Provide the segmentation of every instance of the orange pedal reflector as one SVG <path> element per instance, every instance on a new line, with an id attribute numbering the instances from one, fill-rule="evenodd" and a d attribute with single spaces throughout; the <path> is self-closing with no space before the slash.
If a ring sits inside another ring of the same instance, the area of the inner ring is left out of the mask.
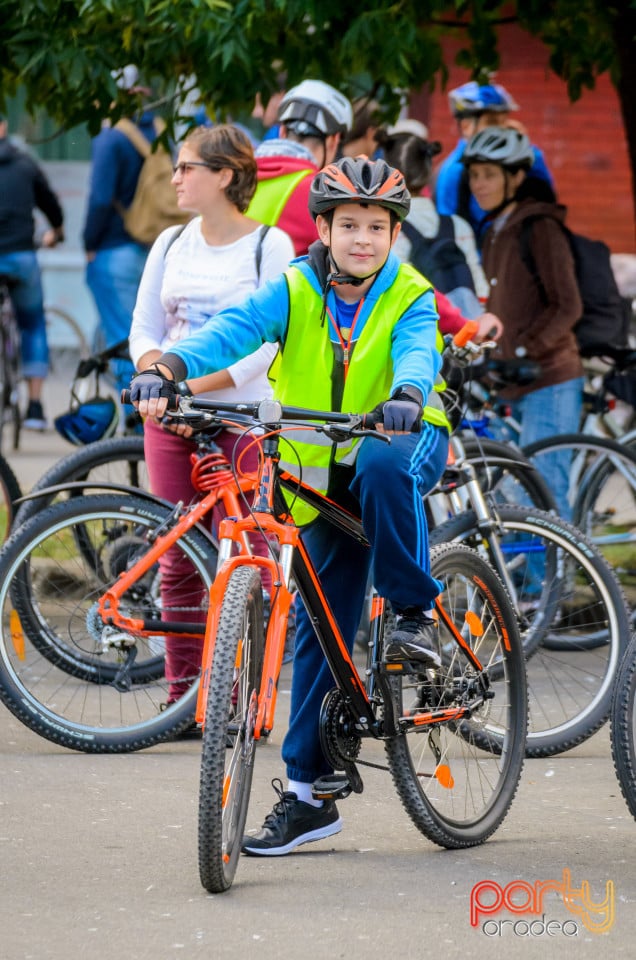
<path id="1" fill-rule="evenodd" d="M 472 611 L 468 611 L 465 615 L 465 621 L 472 635 L 478 637 L 483 635 L 484 631 L 483 623 L 477 615 Z"/>
<path id="2" fill-rule="evenodd" d="M 439 764 L 435 770 L 435 776 L 441 786 L 448 789 L 452 789 L 454 786 L 454 780 L 450 768 L 447 764 Z"/>
<path id="3" fill-rule="evenodd" d="M 24 633 L 21 624 L 20 618 L 16 610 L 12 608 L 10 616 L 10 627 L 11 637 L 14 649 L 19 659 L 25 661 L 25 650 Z"/>

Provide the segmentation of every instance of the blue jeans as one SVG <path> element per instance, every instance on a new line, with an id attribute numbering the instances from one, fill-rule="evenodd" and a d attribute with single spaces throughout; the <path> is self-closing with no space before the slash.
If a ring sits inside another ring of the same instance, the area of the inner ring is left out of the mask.
<path id="1" fill-rule="evenodd" d="M 93 296 L 99 316 L 106 348 L 110 347 L 129 336 L 137 293 L 148 250 L 143 246 L 132 242 L 121 246 L 98 250 L 93 261 L 86 264 L 86 282 Z M 127 389 L 134 374 L 134 367 L 130 361 L 116 360 L 112 362 L 118 390 Z"/>
<path id="2" fill-rule="evenodd" d="M 323 519 L 318 519 L 303 530 L 302 537 L 348 649 L 352 650 L 363 606 L 369 569 L 372 564 L 373 581 L 378 592 L 398 607 L 414 606 L 429 609 L 443 585 L 430 575 L 427 523 L 422 498 L 435 484 L 444 470 L 448 448 L 448 435 L 445 429 L 426 424 L 421 435 L 393 436 L 390 445 L 371 439 L 362 441 L 353 479 L 344 497 L 335 494 L 334 498 L 361 517 L 371 548 L 364 546 Z M 289 779 L 309 784 L 330 770 L 322 753 L 319 740 L 320 708 L 325 695 L 335 684 L 304 605 L 298 601 L 296 642 L 294 656 L 289 727 L 281 750 Z"/>
<path id="3" fill-rule="evenodd" d="M 43 304 L 43 295 L 40 270 L 35 251 L 18 251 L 20 252 L 0 254 L 0 272 L 13 278 L 18 282 L 10 289 L 21 334 L 22 373 L 27 378 L 45 378 L 49 368 L 49 353 L 46 332 L 46 325 Z"/>
<path id="4" fill-rule="evenodd" d="M 522 423 L 519 445 L 523 447 L 535 441 L 559 434 L 579 432 L 580 424 L 584 379 L 580 377 L 536 390 L 511 404 L 512 415 Z M 571 452 L 565 451 L 541 456 L 537 463 L 555 498 L 561 517 L 569 521 L 572 515 L 571 506 L 568 499 L 569 475 Z"/>

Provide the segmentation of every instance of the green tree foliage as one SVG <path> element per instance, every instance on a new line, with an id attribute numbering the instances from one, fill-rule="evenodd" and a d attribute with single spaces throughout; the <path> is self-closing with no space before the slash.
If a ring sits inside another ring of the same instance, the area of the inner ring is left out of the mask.
<path id="1" fill-rule="evenodd" d="M 277 74 L 285 67 L 288 86 L 308 76 L 324 78 L 354 97 L 367 93 L 380 99 L 395 115 L 401 91 L 445 81 L 440 38 L 449 31 L 465 40 L 458 61 L 478 77 L 498 67 L 497 25 L 514 19 L 548 45 L 552 68 L 566 81 L 573 100 L 603 72 L 609 70 L 619 92 L 634 169 L 636 165 L 636 56 L 636 0 L 379 0 L 361 3 L 344 0 L 18 0 L 0 0 L 0 103 L 22 86 L 29 111 L 42 107 L 65 128 L 84 123 L 94 133 L 108 110 L 115 120 L 131 103 L 117 88 L 110 72 L 132 61 L 158 97 L 166 97 L 164 113 L 170 121 L 178 102 L 172 97 L 179 78 L 194 76 L 208 108 L 219 120 L 250 108 L 257 90 L 265 97 L 277 87 Z"/>

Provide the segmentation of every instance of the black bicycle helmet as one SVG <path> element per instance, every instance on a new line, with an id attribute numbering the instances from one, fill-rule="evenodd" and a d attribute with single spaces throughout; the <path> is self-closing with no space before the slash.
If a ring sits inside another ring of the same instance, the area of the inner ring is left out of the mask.
<path id="1" fill-rule="evenodd" d="M 466 165 L 477 162 L 497 164 L 508 170 L 515 171 L 521 169 L 529 169 L 534 161 L 534 153 L 529 138 L 524 134 L 513 128 L 499 127 L 488 127 L 475 134 L 467 144 L 461 161 Z"/>
<path id="2" fill-rule="evenodd" d="M 333 87 L 323 81 L 308 79 L 288 91 L 283 98 L 278 108 L 278 121 L 299 136 L 313 136 L 323 138 L 338 133 L 345 134 L 352 128 L 353 112 L 349 100 Z"/>
<path id="3" fill-rule="evenodd" d="M 112 436 L 115 432 L 119 418 L 119 414 L 117 406 L 112 398 L 97 396 L 84 402 L 73 401 L 68 412 L 55 418 L 54 423 L 55 428 L 62 437 L 77 446 L 82 446 L 98 440 Z"/>
<path id="4" fill-rule="evenodd" d="M 359 202 L 384 207 L 396 215 L 401 222 L 409 212 L 411 199 L 402 173 L 382 160 L 369 160 L 366 156 L 353 157 L 345 157 L 327 166 L 316 175 L 311 184 L 309 198 L 309 209 L 313 218 L 343 204 Z"/>

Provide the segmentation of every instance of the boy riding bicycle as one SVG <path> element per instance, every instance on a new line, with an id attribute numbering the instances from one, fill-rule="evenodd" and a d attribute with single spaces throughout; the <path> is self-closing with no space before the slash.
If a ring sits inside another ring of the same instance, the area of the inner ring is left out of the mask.
<path id="1" fill-rule="evenodd" d="M 445 468 L 449 427 L 435 386 L 441 365 L 435 303 L 431 285 L 412 267 L 400 263 L 391 250 L 411 201 L 401 173 L 382 161 L 346 157 L 319 172 L 312 183 L 309 205 L 321 238 L 283 273 L 242 303 L 211 318 L 201 330 L 161 356 L 153 368 L 133 378 L 130 396 L 142 415 L 160 418 L 176 392 L 175 382 L 225 368 L 266 342 L 279 342 L 280 350 L 271 372 L 275 395 L 284 404 L 357 413 L 376 409 L 382 419 L 377 428 L 391 435 L 390 445 L 369 439 L 339 446 L 314 431 L 299 432 L 284 467 L 360 516 L 371 547 L 362 545 L 300 505 L 291 508 L 342 635 L 351 651 L 363 606 L 369 569 L 378 592 L 390 601 L 398 621 L 384 648 L 387 661 L 411 661 L 424 669 L 439 663 L 434 640 L 436 625 L 429 612 L 442 586 L 429 573 L 428 534 L 422 496 L 434 486 Z M 274 787 L 280 797 L 257 835 L 244 838 L 243 853 L 267 856 L 286 854 L 300 844 L 339 833 L 342 824 L 334 801 L 314 801 L 311 788 L 317 778 L 331 772 L 320 747 L 319 722 L 321 703 L 334 682 L 304 608 L 298 610 L 289 727 L 281 749 L 289 777 L 286 791 Z"/>

